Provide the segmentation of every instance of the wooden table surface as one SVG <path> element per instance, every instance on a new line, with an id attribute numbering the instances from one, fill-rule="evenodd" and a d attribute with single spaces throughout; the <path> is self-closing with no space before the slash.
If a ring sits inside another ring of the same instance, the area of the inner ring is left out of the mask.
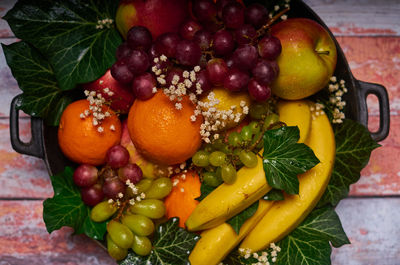
<path id="1" fill-rule="evenodd" d="M 400 115 L 400 0 L 305 0 L 324 20 L 336 36 L 346 55 L 353 73 L 357 79 L 383 84 L 387 89 L 390 97 L 391 119 L 391 129 L 388 138 L 381 143 L 382 147 L 373 151 L 370 162 L 362 172 L 361 180 L 352 186 L 349 198 L 342 200 L 337 209 L 345 230 L 352 244 L 333 251 L 332 263 L 336 265 L 400 265 L 400 227 L 397 223 L 400 218 Z M 4 53 L 0 50 L 0 265 L 85 264 L 115 264 L 105 251 L 83 236 L 71 236 L 71 229 L 64 228 L 49 235 L 42 220 L 42 203 L 44 199 L 52 196 L 51 184 L 44 164 L 41 160 L 14 152 L 10 144 L 9 131 L 9 108 L 11 100 L 20 91 L 5 62 Z M 377 129 L 379 123 L 377 99 L 372 97 L 368 99 L 370 130 Z M 9 44 L 16 41 L 6 22 L 0 19 L 0 43 Z M 21 113 L 20 124 L 20 132 L 23 139 L 29 140 L 30 128 L 29 117 Z M 0 0 L 0 16 L 4 15 L 14 4 L 16 0 Z"/>

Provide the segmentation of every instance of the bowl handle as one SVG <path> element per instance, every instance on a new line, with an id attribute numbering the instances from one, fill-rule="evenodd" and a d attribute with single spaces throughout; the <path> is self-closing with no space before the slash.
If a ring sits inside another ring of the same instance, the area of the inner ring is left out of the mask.
<path id="1" fill-rule="evenodd" d="M 390 113 L 388 95 L 385 87 L 379 84 L 365 82 L 358 80 L 360 88 L 360 92 L 361 96 L 360 98 L 361 109 L 367 110 L 367 96 L 371 94 L 375 95 L 378 99 L 379 105 L 379 129 L 375 132 L 371 132 L 371 135 L 374 140 L 378 142 L 383 140 L 387 137 L 389 133 L 390 121 Z M 361 113 L 362 116 L 360 120 L 366 121 L 368 124 L 368 111 L 364 111 L 366 112 Z"/>
<path id="2" fill-rule="evenodd" d="M 31 140 L 27 143 L 21 141 L 19 133 L 19 111 L 17 107 L 20 99 L 20 95 L 18 95 L 12 99 L 10 110 L 10 134 L 11 144 L 14 150 L 19 153 L 37 157 L 40 158 L 44 158 L 43 144 L 42 137 L 42 120 L 39 118 L 31 117 Z"/>

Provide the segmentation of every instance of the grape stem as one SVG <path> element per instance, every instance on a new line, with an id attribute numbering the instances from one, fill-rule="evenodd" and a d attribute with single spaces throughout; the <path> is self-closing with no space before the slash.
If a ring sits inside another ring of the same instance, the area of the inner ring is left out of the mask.
<path id="1" fill-rule="evenodd" d="M 259 36 L 264 35 L 264 32 L 274 23 L 283 15 L 290 10 L 290 7 L 287 7 L 278 13 L 273 17 L 262 27 L 258 30 Z"/>
<path id="2" fill-rule="evenodd" d="M 119 207 L 117 216 L 114 218 L 112 219 L 119 221 L 120 221 L 121 218 L 125 209 L 129 202 L 129 200 L 124 200 L 126 201 L 121 202 L 121 205 Z"/>

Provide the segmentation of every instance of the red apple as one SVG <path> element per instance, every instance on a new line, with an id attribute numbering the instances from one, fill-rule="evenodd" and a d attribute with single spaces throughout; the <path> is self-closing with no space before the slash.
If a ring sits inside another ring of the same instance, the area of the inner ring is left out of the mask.
<path id="1" fill-rule="evenodd" d="M 126 35 L 129 29 L 134 26 L 139 25 L 147 27 L 150 31 L 155 39 L 161 34 L 169 32 L 178 32 L 180 26 L 185 20 L 189 14 L 188 4 L 189 0 L 121 0 L 116 15 L 116 20 L 117 28 L 126 40 Z"/>
<path id="2" fill-rule="evenodd" d="M 276 95 L 284 99 L 295 100 L 305 98 L 317 92 L 327 85 L 330 78 L 333 74 L 336 66 L 337 54 L 335 43 L 328 32 L 319 24 L 312 20 L 304 18 L 292 18 L 274 25 L 271 30 L 271 34 L 280 40 L 282 47 L 282 51 L 280 55 L 277 59 L 280 71 L 278 78 L 272 84 L 272 92 Z"/>
<path id="3" fill-rule="evenodd" d="M 83 85 L 84 90 L 94 91 L 101 94 L 105 98 L 107 102 L 111 102 L 111 108 L 115 111 L 122 113 L 128 113 L 130 108 L 133 103 L 135 98 L 131 90 L 130 86 L 121 83 L 114 79 L 111 74 L 110 70 L 108 70 L 103 76 L 96 80 L 92 82 Z"/>

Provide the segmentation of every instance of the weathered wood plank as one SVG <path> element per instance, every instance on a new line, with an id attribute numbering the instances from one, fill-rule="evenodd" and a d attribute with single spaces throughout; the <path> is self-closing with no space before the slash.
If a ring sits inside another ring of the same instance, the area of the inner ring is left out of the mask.
<path id="1" fill-rule="evenodd" d="M 42 220 L 42 201 L 0 201 L 0 242 L 0 264 L 20 265 L 27 264 L 35 265 L 52 264 L 68 264 L 72 265 L 85 264 L 116 264 L 105 251 L 93 241 L 83 235 L 77 236 L 72 236 L 72 229 L 64 228 L 49 235 Z"/>
<path id="2" fill-rule="evenodd" d="M 335 35 L 347 36 L 351 35 L 364 36 L 377 36 L 388 35 L 386 36 L 400 35 L 400 26 L 399 22 L 400 6 L 400 2 L 397 0 L 387 0 L 383 1 L 369 0 L 304 0 L 322 19 L 330 28 Z"/>
<path id="3" fill-rule="evenodd" d="M 400 229 L 396 221 L 400 219 L 400 198 L 381 198 L 377 199 L 346 199 L 342 201 L 336 209 L 340 218 L 345 231 L 351 241 L 351 245 L 346 245 L 333 251 L 332 260 L 332 265 L 373 265 L 377 264 L 384 265 L 398 265 L 400 260 L 400 249 L 398 245 L 400 236 Z"/>
<path id="4" fill-rule="evenodd" d="M 400 38 L 398 37 L 341 37 L 337 37 L 338 40 L 344 52 L 354 75 L 359 80 L 381 84 L 386 87 L 389 95 L 391 114 L 393 115 L 400 114 L 400 75 L 398 74 L 400 70 Z M 370 113 L 376 115 L 378 112 L 378 105 L 376 100 L 368 100 Z"/>
<path id="5" fill-rule="evenodd" d="M 53 193 L 49 177 L 44 164 L 42 160 L 40 159 L 16 153 L 12 148 L 10 143 L 9 128 L 9 123 L 7 119 L 0 119 L 0 198 L 44 198 L 52 196 Z M 25 141 L 29 140 L 30 134 L 30 120 L 26 119 L 21 119 L 20 124 L 20 132 L 22 140 Z"/>
<path id="6" fill-rule="evenodd" d="M 71 236 L 71 230 L 65 228 L 48 235 L 42 220 L 42 210 L 41 201 L 0 201 L 0 251 L 0 260 L 5 264 L 22 265 L 28 262 L 33 265 L 50 264 L 101 264 L 108 265 L 115 264 L 100 247 L 84 236 Z M 345 230 L 352 243 L 335 250 L 332 255 L 332 265 L 363 265 L 370 264 L 397 265 L 400 258 L 400 250 L 397 246 L 400 235 L 400 229 L 394 220 L 398 220 L 400 215 L 398 210 L 400 206 L 400 198 L 388 198 L 384 199 L 345 199 L 338 205 L 337 210 Z"/>

